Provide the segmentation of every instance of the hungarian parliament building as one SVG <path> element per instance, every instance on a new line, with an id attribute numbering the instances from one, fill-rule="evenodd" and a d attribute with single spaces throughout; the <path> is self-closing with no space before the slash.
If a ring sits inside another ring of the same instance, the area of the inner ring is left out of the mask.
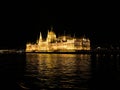
<path id="1" fill-rule="evenodd" d="M 57 37 L 54 31 L 53 32 L 53 28 L 52 27 L 50 31 L 49 29 L 47 35 L 46 40 L 43 40 L 41 31 L 40 34 L 39 39 L 35 42 L 37 43 L 32 44 L 34 43 L 27 43 L 26 46 L 26 52 L 56 52 L 54 51 L 63 52 L 61 51 L 69 52 L 67 51 L 71 52 L 79 50 L 88 50 L 92 49 L 90 47 L 90 42 L 89 38 L 84 37 L 78 38 L 73 37 L 65 35 Z"/>

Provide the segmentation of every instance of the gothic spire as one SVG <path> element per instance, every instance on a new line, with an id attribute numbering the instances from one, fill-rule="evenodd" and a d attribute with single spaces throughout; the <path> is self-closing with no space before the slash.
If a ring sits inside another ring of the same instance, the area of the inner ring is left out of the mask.
<path id="1" fill-rule="evenodd" d="M 42 35 L 40 31 L 39 42 L 39 43 L 42 42 Z"/>

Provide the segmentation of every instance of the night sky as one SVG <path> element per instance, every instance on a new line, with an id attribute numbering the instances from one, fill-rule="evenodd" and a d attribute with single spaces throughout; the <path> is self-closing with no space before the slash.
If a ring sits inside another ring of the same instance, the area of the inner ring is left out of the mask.
<path id="1" fill-rule="evenodd" d="M 118 46 L 120 45 L 120 41 L 119 37 L 120 37 L 119 33 L 120 27 L 120 17 L 119 10 L 117 5 L 107 4 L 109 5 L 97 4 L 93 5 L 89 4 L 83 4 L 85 5 L 79 4 L 63 4 L 65 5 L 59 4 L 45 5 L 41 6 L 41 4 L 35 5 L 32 4 L 32 3 L 16 5 L 9 5 L 9 2 L 6 6 L 6 4 L 1 7 L 1 16 L 0 20 L 1 24 L 0 33 L 0 49 L 6 48 L 4 49 L 11 48 L 13 49 L 18 48 L 25 48 L 26 41 L 27 42 L 35 42 L 39 35 L 40 30 L 42 33 L 44 38 L 45 37 L 49 28 L 52 26 L 53 27 L 53 31 L 58 35 L 63 35 L 65 31 L 65 35 L 71 34 L 71 36 L 76 35 L 76 37 L 80 37 L 84 35 L 89 38 L 90 38 L 92 46 L 94 47 L 99 46 Z"/>

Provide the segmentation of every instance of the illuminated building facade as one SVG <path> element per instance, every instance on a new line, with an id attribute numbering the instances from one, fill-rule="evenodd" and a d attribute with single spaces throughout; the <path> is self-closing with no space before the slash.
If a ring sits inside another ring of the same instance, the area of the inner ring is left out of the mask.
<path id="1" fill-rule="evenodd" d="M 90 50 L 90 40 L 87 38 L 86 37 L 78 38 L 73 37 L 69 36 L 65 36 L 65 35 L 57 37 L 55 33 L 53 32 L 52 27 L 50 31 L 48 29 L 48 32 L 47 37 L 45 41 L 42 39 L 42 35 L 41 31 L 40 34 L 39 38 L 35 44 L 27 43 L 26 46 L 26 52 L 42 52 L 42 51 L 46 52 L 61 51 L 66 51 L 64 52 L 68 51 L 72 52 L 70 51 L 83 50 Z"/>

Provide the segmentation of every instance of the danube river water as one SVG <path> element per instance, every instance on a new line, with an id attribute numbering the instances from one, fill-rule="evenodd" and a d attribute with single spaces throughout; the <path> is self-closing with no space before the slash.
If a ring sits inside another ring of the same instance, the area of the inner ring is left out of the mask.
<path id="1" fill-rule="evenodd" d="M 118 90 L 120 81 L 120 54 L 71 54 L 49 54 L 29 53 L 20 53 L 14 54 L 16 53 L 12 54 L 0 54 L 0 90 L 6 90 L 6 88 L 10 89 L 11 90 L 38 90 L 59 89 L 65 89 L 84 90 L 101 90 L 106 89 Z"/>

